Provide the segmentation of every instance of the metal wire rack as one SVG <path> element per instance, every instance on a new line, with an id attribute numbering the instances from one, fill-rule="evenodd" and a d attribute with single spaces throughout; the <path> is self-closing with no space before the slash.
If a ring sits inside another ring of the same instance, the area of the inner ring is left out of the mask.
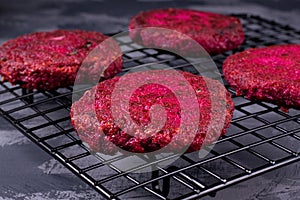
<path id="1" fill-rule="evenodd" d="M 120 156 L 104 161 L 98 155 L 92 155 L 79 139 L 70 124 L 69 112 L 71 103 L 72 87 L 63 88 L 55 91 L 30 91 L 22 89 L 19 85 L 12 86 L 9 82 L 0 82 L 0 113 L 19 130 L 44 150 L 54 157 L 75 174 L 108 199 L 126 199 L 137 195 L 152 199 L 192 199 L 207 195 L 214 196 L 217 191 L 250 178 L 300 160 L 300 110 L 291 109 L 288 113 L 281 111 L 279 107 L 268 103 L 251 101 L 235 96 L 235 92 L 224 81 L 226 86 L 232 94 L 235 105 L 234 117 L 231 125 L 226 134 L 217 141 L 215 146 L 205 158 L 199 158 L 197 153 L 184 154 L 177 161 L 167 168 L 161 168 L 156 172 L 138 174 L 130 172 L 122 172 L 110 165 L 110 164 L 124 158 Z M 240 48 L 213 57 L 221 73 L 221 66 L 224 59 L 231 54 L 251 47 L 264 46 L 282 43 L 300 43 L 300 32 L 286 26 L 259 17 L 240 14 L 235 16 L 242 20 L 247 39 Z M 165 62 L 174 67 L 189 71 L 193 70 L 183 60 L 171 54 L 153 49 L 145 49 L 131 52 L 124 56 L 124 70 L 146 63 Z M 119 38 L 122 43 L 122 48 L 130 49 L 132 45 L 123 38 Z"/>

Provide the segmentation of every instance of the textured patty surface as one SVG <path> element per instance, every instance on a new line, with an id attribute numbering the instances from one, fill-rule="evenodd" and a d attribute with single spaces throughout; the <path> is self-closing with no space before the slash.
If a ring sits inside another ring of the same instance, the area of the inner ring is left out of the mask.
<path id="1" fill-rule="evenodd" d="M 74 82 L 78 69 L 88 54 L 101 42 L 108 38 L 108 37 L 98 32 L 78 30 L 57 30 L 50 32 L 39 32 L 27 34 L 5 42 L 0 48 L 0 75 L 2 75 L 4 79 L 14 84 L 21 84 L 23 88 L 49 90 L 72 85 Z M 102 76 L 105 78 L 111 77 L 121 70 L 122 62 L 121 58 L 120 58 L 110 65 Z M 91 65 L 88 76 L 95 76 Z M 104 50 L 99 55 L 99 60 L 102 57 L 106 57 Z M 105 65 L 107 63 L 103 62 L 101 64 Z"/>
<path id="2" fill-rule="evenodd" d="M 182 9 L 176 9 L 171 8 L 167 9 L 154 10 L 142 12 L 132 18 L 129 25 L 130 35 L 132 39 L 139 43 L 147 45 L 152 45 L 156 47 L 167 47 L 172 49 L 175 48 L 183 52 L 193 53 L 193 49 L 189 46 L 187 41 L 181 40 L 179 39 L 177 34 L 169 34 L 147 31 L 137 29 L 137 28 L 152 27 L 161 27 L 177 31 L 187 35 L 199 43 L 209 54 L 218 54 L 238 47 L 244 40 L 244 34 L 242 25 L 240 20 L 234 17 L 213 13 Z"/>
<path id="3" fill-rule="evenodd" d="M 112 113 L 112 97 L 113 91 L 120 77 L 115 77 L 112 79 L 103 81 L 93 88 L 85 93 L 81 98 L 72 105 L 71 112 L 72 123 L 80 138 L 89 145 L 92 150 L 110 153 L 115 151 L 114 145 L 131 152 L 151 152 L 160 149 L 171 142 L 172 138 L 177 134 L 181 122 L 187 126 L 186 130 L 176 138 L 176 142 L 169 147 L 171 151 L 176 151 L 187 137 L 190 132 L 194 132 L 189 127 L 190 120 L 182 121 L 180 104 L 174 92 L 184 96 L 187 91 L 182 89 L 182 82 L 175 80 L 173 76 L 166 74 L 164 80 L 167 85 L 175 84 L 172 90 L 159 84 L 152 83 L 144 85 L 133 92 L 129 102 L 129 107 L 130 115 L 134 122 L 142 126 L 146 126 L 150 121 L 150 117 L 149 112 L 152 106 L 158 104 L 163 106 L 167 117 L 164 125 L 159 131 L 151 133 L 149 137 L 144 137 L 143 133 L 132 135 L 120 128 L 115 122 Z M 187 150 L 188 152 L 199 150 L 203 144 L 208 144 L 217 140 L 220 135 L 224 134 L 231 121 L 234 108 L 230 93 L 227 92 L 223 85 L 217 81 L 188 73 L 189 72 L 180 72 L 191 87 L 196 97 L 196 105 L 189 104 L 188 109 L 190 113 L 194 112 L 196 107 L 199 108 L 200 114 L 196 120 L 198 129 L 192 139 L 192 143 Z M 145 79 L 144 74 L 134 79 L 129 74 L 126 79 L 126 88 Z M 147 74 L 148 81 L 155 80 L 160 70 L 154 70 Z M 131 126 L 130 122 L 124 120 L 125 129 L 129 131 Z M 160 114 L 154 120 L 161 120 Z M 125 112 L 121 109 L 116 112 Z"/>
<path id="4" fill-rule="evenodd" d="M 243 95 L 250 99 L 259 100 L 273 103 L 281 106 L 284 108 L 300 108 L 300 45 L 294 44 L 288 44 L 284 45 L 278 45 L 260 48 L 249 49 L 239 53 L 229 56 L 225 61 L 223 65 L 223 72 L 226 79 L 232 87 L 236 89 L 237 95 Z"/>

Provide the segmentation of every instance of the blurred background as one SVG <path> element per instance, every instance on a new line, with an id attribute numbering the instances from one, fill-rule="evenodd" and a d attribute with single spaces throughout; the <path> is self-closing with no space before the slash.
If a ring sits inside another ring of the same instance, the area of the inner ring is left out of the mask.
<path id="1" fill-rule="evenodd" d="M 106 33 L 113 33 L 127 29 L 128 22 L 131 16 L 143 10 L 159 8 L 175 7 L 184 8 L 190 8 L 200 10 L 224 13 L 246 13 L 258 15 L 300 28 L 299 20 L 300 8 L 300 0 L 266 0 L 262 1 L 258 0 L 225 0 L 221 1 L 217 0 L 183 0 L 179 1 L 165 0 L 149 0 L 127 1 L 125 4 L 123 0 L 54 0 L 50 1 L 46 0 L 29 0 L 25 1 L 17 0 L 0 0 L 0 33 L 1 39 L 9 38 L 23 33 L 41 30 L 48 30 L 60 28 L 71 29 L 78 28 L 90 30 L 97 30 Z"/>
<path id="2" fill-rule="evenodd" d="M 246 13 L 256 15 L 288 25 L 300 30 L 300 0 L 228 0 L 224 1 L 216 0 L 184 0 L 180 1 L 162 0 L 143 0 L 135 1 L 113 0 L 41 0 L 37 1 L 31 0 L 23 1 L 19 0 L 0 0 L 0 43 L 25 33 L 57 29 L 79 29 L 94 30 L 109 34 L 127 30 L 127 25 L 131 16 L 141 11 L 150 9 L 172 7 L 185 8 L 229 14 L 234 13 Z M 30 142 L 13 127 L 0 116 L 0 199 L 102 199 L 101 196 L 40 149 L 34 144 Z M 265 199 L 269 200 L 286 199 L 297 199 L 300 195 L 300 163 L 296 163 L 274 171 L 218 192 L 216 198 L 206 197 L 202 199 Z M 131 199 L 144 199 L 143 194 L 138 194 Z"/>

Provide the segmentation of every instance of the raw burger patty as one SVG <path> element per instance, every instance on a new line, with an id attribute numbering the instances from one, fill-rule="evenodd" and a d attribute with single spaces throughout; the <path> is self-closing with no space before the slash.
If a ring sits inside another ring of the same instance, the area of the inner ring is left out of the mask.
<path id="1" fill-rule="evenodd" d="M 169 8 L 171 9 L 165 9 L 146 11 L 140 13 L 131 19 L 129 26 L 131 38 L 137 42 L 147 45 L 152 45 L 156 47 L 166 47 L 166 41 L 168 41 L 168 47 L 177 49 L 185 52 L 192 53 L 194 49 L 189 49 L 188 45 L 186 41 L 181 41 L 177 38 L 172 40 L 176 36 L 148 32 L 136 30 L 131 30 L 136 28 L 151 27 L 161 27 L 177 31 L 187 35 L 199 43 L 209 54 L 217 54 L 237 48 L 244 40 L 244 34 L 242 25 L 239 19 L 229 16 L 213 13 L 203 12 L 191 10 L 177 9 Z"/>
<path id="2" fill-rule="evenodd" d="M 157 84 L 147 84 L 134 91 L 130 99 L 129 105 L 131 118 L 138 124 L 145 125 L 150 122 L 149 112 L 150 108 L 155 104 L 163 105 L 166 112 L 167 119 L 163 127 L 160 131 L 152 133 L 150 137 L 138 137 L 127 134 L 117 126 L 112 116 L 111 105 L 111 99 L 114 88 L 120 77 L 115 77 L 112 79 L 103 81 L 93 88 L 85 93 L 82 98 L 72 104 L 71 113 L 71 119 L 74 127 L 82 141 L 88 144 L 91 150 L 109 153 L 114 152 L 114 144 L 123 149 L 132 152 L 151 152 L 159 149 L 171 142 L 173 136 L 176 135 L 180 124 L 180 105 L 178 100 L 172 91 L 167 88 Z M 200 118 L 197 132 L 193 137 L 193 141 L 187 151 L 189 152 L 199 150 L 203 144 L 209 144 L 217 140 L 219 136 L 224 134 L 231 121 L 234 108 L 230 93 L 217 81 L 188 73 L 180 71 L 185 78 L 194 90 L 199 104 L 195 105 L 189 105 L 189 110 L 194 111 L 193 107 L 198 106 L 200 113 Z M 181 89 L 181 84 L 170 75 L 165 74 L 166 84 L 170 84 L 172 82 L 177 84 L 176 88 L 172 88 L 173 91 L 179 91 L 183 96 L 186 91 Z M 143 80 L 144 76 L 132 79 L 129 74 L 126 80 L 127 86 Z M 154 70 L 147 74 L 150 80 L 154 80 L 160 70 Z M 186 136 L 185 134 L 180 134 L 177 141 L 184 141 Z M 178 147 L 172 143 L 171 150 L 176 151 Z M 212 92 L 210 96 L 206 83 L 210 86 Z M 214 109 L 212 109 L 211 99 L 215 100 Z M 130 127 L 130 123 L 125 120 L 125 126 Z M 192 132 L 187 129 L 184 133 Z M 95 100 L 91 97 L 95 94 Z M 209 124 L 211 128 L 207 132 Z M 222 113 L 221 105 L 224 108 Z M 190 122 L 181 122 L 187 124 Z M 122 110 L 117 112 L 124 112 Z"/>
<path id="3" fill-rule="evenodd" d="M 230 85 L 237 91 L 237 95 L 243 95 L 250 99 L 251 99 L 269 102 L 282 106 L 284 108 L 300 108 L 300 45 L 294 44 L 289 44 L 285 45 L 277 45 L 268 47 L 251 49 L 229 56 L 225 61 L 223 67 L 223 72 Z"/>
<path id="4" fill-rule="evenodd" d="M 108 37 L 100 33 L 92 31 L 74 30 L 58 30 L 50 32 L 37 32 L 21 36 L 6 42 L 0 47 L 0 75 L 2 75 L 4 79 L 14 84 L 20 84 L 23 88 L 49 90 L 58 88 L 68 86 L 73 84 L 79 67 L 90 51 L 92 50 L 100 43 Z M 108 67 L 103 76 L 105 78 L 111 77 L 121 70 L 121 65 L 122 61 L 121 57 Z"/>

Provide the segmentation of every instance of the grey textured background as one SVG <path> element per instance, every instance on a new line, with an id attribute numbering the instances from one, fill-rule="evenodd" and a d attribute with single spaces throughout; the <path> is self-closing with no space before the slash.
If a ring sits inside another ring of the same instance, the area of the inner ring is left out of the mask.
<path id="1" fill-rule="evenodd" d="M 72 29 L 76 28 L 81 29 L 96 30 L 106 33 L 113 33 L 127 29 L 127 24 L 131 16 L 142 10 L 164 7 L 174 7 L 189 8 L 224 13 L 247 13 L 259 15 L 300 29 L 299 19 L 300 15 L 300 1 L 296 0 L 253 0 L 249 1 L 243 0 L 232 0 L 222 1 L 218 0 L 188 1 L 153 1 L 147 0 L 133 1 L 95 0 L 91 1 L 81 0 L 27 1 L 7 0 L 0 0 L 0 43 L 10 38 L 29 32 L 62 28 Z M 101 196 L 36 146 L 30 142 L 0 116 L 0 199 L 102 199 Z M 272 200 L 283 199 L 300 199 L 300 167 L 299 162 L 239 184 L 219 192 L 215 198 L 206 197 L 202 199 L 250 199 L 268 199 Z M 142 199 L 137 195 L 136 199 Z"/>

